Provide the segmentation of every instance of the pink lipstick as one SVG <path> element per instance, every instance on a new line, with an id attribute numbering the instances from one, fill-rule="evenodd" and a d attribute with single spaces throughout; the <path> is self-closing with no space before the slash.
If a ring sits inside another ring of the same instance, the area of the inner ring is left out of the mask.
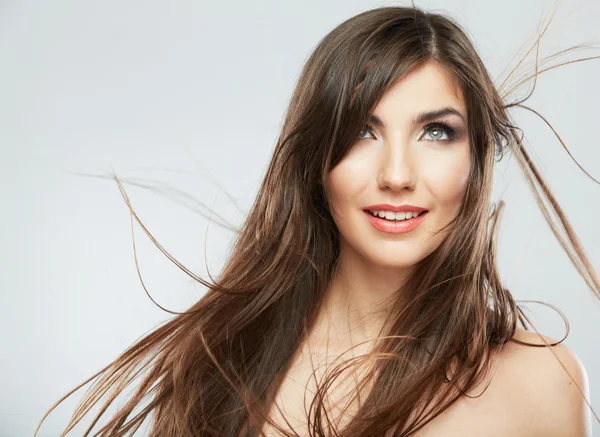
<path id="1" fill-rule="evenodd" d="M 428 211 L 424 210 L 416 217 L 405 220 L 389 220 L 373 215 L 369 210 L 363 210 L 372 225 L 378 230 L 383 232 L 396 234 L 409 232 L 415 229 L 423 220 Z"/>

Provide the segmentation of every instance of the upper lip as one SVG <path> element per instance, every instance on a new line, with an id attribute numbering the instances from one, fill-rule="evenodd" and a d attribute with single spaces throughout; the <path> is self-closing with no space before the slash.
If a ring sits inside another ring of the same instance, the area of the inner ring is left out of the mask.
<path id="1" fill-rule="evenodd" d="M 380 211 L 403 212 L 418 212 L 425 211 L 427 209 L 416 206 L 404 204 L 405 205 L 401 205 L 379 204 L 375 204 L 377 205 L 372 205 L 365 208 L 371 211 Z"/>

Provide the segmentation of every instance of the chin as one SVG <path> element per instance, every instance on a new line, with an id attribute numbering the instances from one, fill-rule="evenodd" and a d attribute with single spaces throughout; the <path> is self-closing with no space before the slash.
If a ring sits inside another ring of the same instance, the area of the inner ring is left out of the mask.
<path id="1" fill-rule="evenodd" d="M 395 254 L 391 256 L 387 256 L 383 253 L 379 253 L 377 254 L 371 254 L 367 258 L 375 265 L 382 268 L 399 269 L 404 269 L 411 268 L 419 262 L 423 258 L 418 254 Z"/>

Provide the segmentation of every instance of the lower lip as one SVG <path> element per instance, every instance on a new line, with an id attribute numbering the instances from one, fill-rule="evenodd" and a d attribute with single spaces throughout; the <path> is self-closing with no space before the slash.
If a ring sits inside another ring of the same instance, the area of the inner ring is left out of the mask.
<path id="1" fill-rule="evenodd" d="M 372 215 L 369 211 L 364 211 L 371 224 L 378 230 L 383 232 L 396 234 L 409 232 L 415 229 L 423 220 L 427 213 L 425 212 L 418 216 L 407 220 L 395 221 L 388 220 Z"/>

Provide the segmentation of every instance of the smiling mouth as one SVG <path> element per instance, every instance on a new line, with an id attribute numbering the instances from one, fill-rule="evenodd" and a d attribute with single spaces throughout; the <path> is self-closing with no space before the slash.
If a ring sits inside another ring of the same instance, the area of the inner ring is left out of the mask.
<path id="1" fill-rule="evenodd" d="M 392 213 L 378 211 L 376 212 L 366 209 L 365 211 L 371 215 L 378 218 L 389 221 L 396 221 L 400 222 L 403 221 L 407 221 L 425 214 L 429 211 L 426 210 L 422 211 L 418 213 L 412 212 L 402 213 L 398 213 L 390 212 Z"/>

